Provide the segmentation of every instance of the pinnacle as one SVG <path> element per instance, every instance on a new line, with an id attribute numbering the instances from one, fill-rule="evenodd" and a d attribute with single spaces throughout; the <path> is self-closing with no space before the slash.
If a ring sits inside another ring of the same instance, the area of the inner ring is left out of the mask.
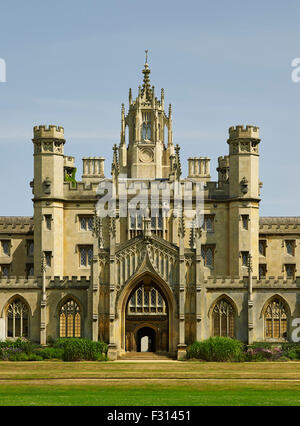
<path id="1" fill-rule="evenodd" d="M 151 71 L 150 71 L 148 63 L 146 62 L 142 71 L 144 75 L 142 90 L 142 96 L 146 96 L 146 100 L 151 101 L 152 99 L 152 93 L 150 83 L 150 79 L 149 75 Z"/>

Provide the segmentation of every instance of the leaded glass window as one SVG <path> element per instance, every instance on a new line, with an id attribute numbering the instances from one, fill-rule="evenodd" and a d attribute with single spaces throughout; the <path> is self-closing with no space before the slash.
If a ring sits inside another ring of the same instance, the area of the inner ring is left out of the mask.
<path id="1" fill-rule="evenodd" d="M 1 275 L 7 277 L 8 277 L 9 273 L 9 266 L 5 265 L 2 265 L 1 268 Z"/>
<path id="2" fill-rule="evenodd" d="M 151 305 L 154 306 L 155 306 L 156 302 L 156 293 L 155 289 L 152 289 L 151 294 Z"/>
<path id="3" fill-rule="evenodd" d="M 31 257 L 34 255 L 34 242 L 32 241 L 28 241 L 27 246 L 27 254 L 30 258 Z"/>
<path id="4" fill-rule="evenodd" d="M 156 229 L 156 217 L 154 216 L 155 217 L 151 217 L 151 229 Z"/>
<path id="5" fill-rule="evenodd" d="M 294 278 L 295 274 L 295 265 L 293 264 L 286 264 L 285 267 L 286 272 L 286 276 L 289 278 Z"/>
<path id="6" fill-rule="evenodd" d="M 235 332 L 235 320 L 234 309 L 230 302 L 226 299 L 221 299 L 215 306 L 213 310 L 213 335 L 216 336 L 229 337 L 234 338 Z"/>
<path id="7" fill-rule="evenodd" d="M 80 309 L 78 305 L 74 300 L 70 298 L 62 305 L 59 316 L 60 320 L 60 337 L 81 337 L 81 314 Z"/>
<path id="8" fill-rule="evenodd" d="M 128 307 L 128 314 L 132 315 L 133 314 L 146 314 L 148 315 L 159 314 L 166 315 L 166 304 L 162 295 L 156 288 L 146 287 L 142 284 L 132 295 L 129 300 Z"/>
<path id="9" fill-rule="evenodd" d="M 260 240 L 259 243 L 259 253 L 261 256 L 265 256 L 266 254 L 266 241 L 264 240 Z"/>
<path id="10" fill-rule="evenodd" d="M 204 220 L 204 230 L 208 232 L 213 232 L 214 230 L 213 224 L 214 222 L 214 216 L 210 215 L 205 215 Z"/>
<path id="11" fill-rule="evenodd" d="M 260 264 L 259 267 L 259 278 L 262 279 L 260 278 L 264 278 L 266 277 L 266 273 L 267 269 L 266 264 Z"/>
<path id="12" fill-rule="evenodd" d="M 27 305 L 19 299 L 15 299 L 8 307 L 7 312 L 7 337 L 13 337 L 11 338 L 20 337 L 29 337 L 28 332 L 28 320 L 29 314 Z"/>
<path id="13" fill-rule="evenodd" d="M 213 247 L 203 245 L 201 248 L 201 252 L 204 265 L 205 266 L 211 268 L 213 268 L 214 262 L 214 251 Z"/>
<path id="14" fill-rule="evenodd" d="M 287 240 L 288 241 L 285 241 L 287 255 L 288 254 L 292 256 L 294 256 L 295 241 L 291 240 Z"/>
<path id="15" fill-rule="evenodd" d="M 143 122 L 142 127 L 142 140 L 151 140 L 151 113 L 149 112 L 143 112 L 142 115 Z"/>
<path id="16" fill-rule="evenodd" d="M 281 339 L 287 337 L 287 322 L 288 316 L 287 311 L 285 305 L 277 298 L 270 302 L 266 309 L 265 314 L 265 337 L 269 339 Z"/>
<path id="17" fill-rule="evenodd" d="M 9 256 L 10 254 L 10 243 L 11 242 L 3 240 L 5 241 L 2 241 L 2 255 Z"/>
<path id="18" fill-rule="evenodd" d="M 138 306 L 142 306 L 142 289 L 139 289 L 137 292 L 137 304 Z"/>
<path id="19" fill-rule="evenodd" d="M 242 215 L 242 225 L 243 229 L 248 230 L 249 215 Z"/>
<path id="20" fill-rule="evenodd" d="M 92 264 L 93 254 L 93 249 L 94 248 L 90 247 L 88 249 L 88 265 L 90 266 Z"/>
<path id="21" fill-rule="evenodd" d="M 87 267 L 91 266 L 93 258 L 93 247 L 91 246 L 81 246 L 79 249 L 80 262 L 80 266 L 83 267 Z"/>
<path id="22" fill-rule="evenodd" d="M 45 262 L 47 267 L 51 267 L 51 263 L 52 253 L 53 252 L 47 251 L 44 252 L 45 258 Z"/>
<path id="23" fill-rule="evenodd" d="M 51 230 L 52 216 L 53 215 L 45 215 L 45 220 L 46 228 L 47 230 Z"/>
<path id="24" fill-rule="evenodd" d="M 86 231 L 88 230 L 91 231 L 93 230 L 93 217 L 91 216 L 83 216 L 81 217 L 80 218 L 80 229 Z"/>
<path id="25" fill-rule="evenodd" d="M 242 266 L 248 266 L 248 262 L 249 252 L 247 251 L 243 251 L 241 252 L 242 262 Z"/>
<path id="26" fill-rule="evenodd" d="M 131 229 L 135 229 L 136 225 L 136 217 L 133 215 L 131 215 L 130 218 L 130 227 Z"/>

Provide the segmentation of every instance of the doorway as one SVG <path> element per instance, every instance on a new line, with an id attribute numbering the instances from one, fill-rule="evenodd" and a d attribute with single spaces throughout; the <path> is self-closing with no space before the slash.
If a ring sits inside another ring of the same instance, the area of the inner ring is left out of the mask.
<path id="1" fill-rule="evenodd" d="M 140 329 L 139 329 L 136 336 L 137 346 L 137 352 L 155 352 L 156 348 L 156 334 L 154 330 L 152 328 L 148 327 L 144 327 Z"/>

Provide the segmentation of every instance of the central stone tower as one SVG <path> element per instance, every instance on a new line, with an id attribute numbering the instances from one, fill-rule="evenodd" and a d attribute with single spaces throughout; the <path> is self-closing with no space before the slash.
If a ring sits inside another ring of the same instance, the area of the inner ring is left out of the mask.
<path id="1" fill-rule="evenodd" d="M 131 88 L 129 91 L 129 110 L 126 117 L 125 112 L 124 104 L 122 104 L 121 118 L 121 135 L 119 149 L 119 157 L 120 173 L 125 174 L 131 178 L 168 178 L 170 173 L 170 157 L 174 155 L 174 147 L 172 139 L 172 117 L 171 106 L 170 104 L 168 117 L 164 110 L 164 89 L 161 90 L 161 97 L 159 101 L 155 95 L 155 91 L 154 86 L 150 87 L 150 79 L 149 77 L 150 71 L 146 56 L 146 62 L 142 71 L 144 75 L 143 85 L 139 86 L 137 99 L 133 100 Z M 168 129 L 167 138 L 165 134 L 166 127 Z"/>

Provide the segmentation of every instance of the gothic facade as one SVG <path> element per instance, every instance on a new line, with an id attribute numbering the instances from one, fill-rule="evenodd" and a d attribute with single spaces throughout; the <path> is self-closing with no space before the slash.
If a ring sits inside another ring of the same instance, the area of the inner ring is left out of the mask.
<path id="1" fill-rule="evenodd" d="M 114 146 L 111 175 L 105 176 L 103 157 L 83 157 L 83 174 L 80 182 L 76 177 L 75 158 L 64 154 L 65 141 L 64 128 L 55 126 L 34 126 L 34 178 L 32 182 L 34 217 L 0 217 L 0 339 L 25 337 L 45 345 L 49 337 L 84 337 L 108 342 L 111 360 L 127 352 L 151 351 L 164 352 L 183 357 L 189 343 L 216 335 L 233 337 L 248 343 L 259 341 L 284 341 L 292 339 L 295 320 L 300 317 L 300 277 L 296 274 L 300 261 L 300 217 L 260 217 L 259 210 L 261 183 L 259 179 L 259 128 L 254 126 L 236 126 L 229 129 L 227 154 L 218 158 L 218 181 L 211 181 L 209 158 L 199 156 L 188 159 L 188 177 L 182 177 L 179 146 L 173 143 L 171 104 L 166 114 L 164 92 L 157 98 L 149 77 L 150 69 L 146 62 L 143 71 L 143 83 L 134 99 L 130 88 L 128 112 L 122 104 L 120 144 Z M 184 191 L 187 184 L 190 189 L 191 207 L 195 208 L 197 193 L 200 187 L 204 198 L 201 224 L 189 219 L 184 206 L 179 209 L 174 188 Z M 149 210 L 145 198 L 141 197 L 133 214 L 129 208 L 136 196 L 132 189 L 136 183 L 149 194 L 155 183 L 172 189 L 167 204 L 159 192 Z M 106 204 L 111 204 L 110 215 L 102 217 L 96 209 L 105 194 L 98 190 L 102 185 L 111 185 L 112 192 Z M 126 214 L 120 214 L 125 205 L 129 207 Z M 121 187 L 127 194 L 125 199 Z"/>

